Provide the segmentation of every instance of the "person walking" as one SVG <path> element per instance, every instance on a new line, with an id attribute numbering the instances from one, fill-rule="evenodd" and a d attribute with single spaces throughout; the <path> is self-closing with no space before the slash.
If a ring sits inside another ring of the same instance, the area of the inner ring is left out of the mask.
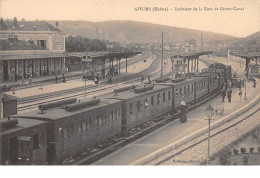
<path id="1" fill-rule="evenodd" d="M 241 80 L 242 79 L 238 78 L 238 82 L 237 87 L 238 85 L 239 90 L 241 90 Z"/>
<path id="2" fill-rule="evenodd" d="M 98 75 L 95 75 L 94 80 L 95 84 L 98 84 Z"/>
<path id="3" fill-rule="evenodd" d="M 222 102 L 225 102 L 226 90 L 226 88 L 224 86 L 222 90 L 221 89 Z"/>
<path id="4" fill-rule="evenodd" d="M 24 85 L 24 78 L 25 77 L 21 76 L 22 80 L 22 85 Z"/>
<path id="5" fill-rule="evenodd" d="M 151 84 L 151 80 L 149 74 L 147 80 L 148 80 L 148 84 Z"/>
<path id="6" fill-rule="evenodd" d="M 57 75 L 55 75 L 55 79 L 56 85 L 58 83 L 58 79 Z"/>
<path id="7" fill-rule="evenodd" d="M 241 88 L 239 88 L 239 93 L 240 101 L 241 103 L 242 92 Z"/>
<path id="8" fill-rule="evenodd" d="M 32 82 L 32 75 L 30 75 L 29 80 L 29 84 L 33 83 Z"/>
<path id="9" fill-rule="evenodd" d="M 228 102 L 231 102 L 232 92 L 231 88 L 228 88 L 227 92 Z"/>
<path id="10" fill-rule="evenodd" d="M 62 76 L 63 74 L 62 82 L 65 83 L 66 83 L 65 74 L 63 72 Z"/>
<path id="11" fill-rule="evenodd" d="M 143 75 L 142 74 L 141 81 L 141 85 L 143 83 L 144 79 Z"/>
<path id="12" fill-rule="evenodd" d="M 180 106 L 181 111 L 180 116 L 180 122 L 183 123 L 187 122 L 186 108 L 187 108 L 186 104 L 183 100 L 181 103 L 181 108 Z"/>
<path id="13" fill-rule="evenodd" d="M 257 87 L 256 86 L 256 80 L 254 76 L 252 80 L 253 80 L 253 88 Z"/>

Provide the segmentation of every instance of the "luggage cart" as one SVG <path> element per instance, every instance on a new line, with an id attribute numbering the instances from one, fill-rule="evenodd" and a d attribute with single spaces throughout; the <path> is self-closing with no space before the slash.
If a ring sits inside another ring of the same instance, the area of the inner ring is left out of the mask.
<path id="1" fill-rule="evenodd" d="M 224 112 L 224 104 L 222 103 L 220 103 L 216 105 L 215 110 L 215 115 L 223 116 Z"/>

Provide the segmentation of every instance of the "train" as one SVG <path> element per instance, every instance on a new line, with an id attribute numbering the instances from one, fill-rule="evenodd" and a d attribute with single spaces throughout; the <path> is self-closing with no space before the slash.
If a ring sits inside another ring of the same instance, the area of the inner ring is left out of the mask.
<path id="1" fill-rule="evenodd" d="M 176 112 L 180 109 L 182 100 L 187 103 L 187 105 L 195 103 L 215 92 L 219 91 L 227 80 L 232 76 L 230 68 L 224 65 L 218 65 L 214 69 L 213 65 L 209 68 L 204 70 L 200 73 L 195 73 L 187 76 L 186 78 L 176 79 L 165 78 L 156 80 L 153 84 L 145 84 L 129 86 L 114 90 L 114 92 L 92 97 L 85 100 L 68 99 L 42 105 L 39 105 L 39 110 L 30 111 L 25 113 L 12 116 L 6 119 L 2 119 L 0 123 L 1 149 L 0 154 L 1 164 L 18 164 L 22 165 L 35 164 L 39 165 L 50 164 L 63 164 L 63 161 L 78 154 L 115 136 L 122 137 L 128 136 L 132 129 L 163 115 Z"/>

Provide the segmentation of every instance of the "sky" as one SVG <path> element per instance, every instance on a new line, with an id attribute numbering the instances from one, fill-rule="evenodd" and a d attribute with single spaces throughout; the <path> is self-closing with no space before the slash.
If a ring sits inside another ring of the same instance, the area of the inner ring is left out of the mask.
<path id="1" fill-rule="evenodd" d="M 260 0 L 0 0 L 0 17 L 12 19 L 16 16 L 19 21 L 23 18 L 26 20 L 82 20 L 97 22 L 97 21 L 120 20 L 125 20 L 138 21 L 164 25 L 208 31 L 239 37 L 244 37 L 254 33 L 260 31 Z M 153 7 L 164 8 L 168 8 L 168 11 L 153 11 Z M 192 11 L 184 11 L 176 10 L 176 8 L 192 8 Z M 242 10 L 221 10 L 221 8 L 229 8 L 233 9 L 234 7 L 244 9 Z"/>

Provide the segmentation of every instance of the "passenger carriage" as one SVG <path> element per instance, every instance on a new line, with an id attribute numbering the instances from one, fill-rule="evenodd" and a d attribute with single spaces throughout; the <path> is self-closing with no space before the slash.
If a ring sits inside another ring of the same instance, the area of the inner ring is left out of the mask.
<path id="1" fill-rule="evenodd" d="M 109 98 L 116 99 L 122 102 L 122 134 L 126 135 L 128 131 L 144 123 L 164 114 L 171 111 L 172 107 L 172 94 L 171 87 L 167 86 L 148 85 L 144 86 L 140 86 L 133 89 L 121 92 L 108 96 Z"/>
<path id="2" fill-rule="evenodd" d="M 46 122 L 42 121 L 35 120 L 31 120 L 20 118 L 13 118 L 9 119 L 5 118 L 0 120 L 0 141 L 1 145 L 0 154 L 0 164 L 3 165 L 42 165 L 46 164 L 47 153 L 46 146 L 47 148 L 46 139 Z"/>
<path id="3" fill-rule="evenodd" d="M 112 99 L 106 99 L 101 97 L 98 99 L 92 99 L 85 101 L 77 102 L 66 106 L 49 109 L 43 111 L 43 113 L 37 110 L 26 113 L 19 116 L 24 118 L 42 120 L 48 122 L 48 131 L 47 129 L 48 137 L 47 141 L 48 147 L 48 159 L 47 159 L 50 164 L 57 162 L 58 163 L 62 162 L 64 159 L 77 154 L 105 140 L 118 134 L 120 134 L 121 130 L 121 101 Z"/>

